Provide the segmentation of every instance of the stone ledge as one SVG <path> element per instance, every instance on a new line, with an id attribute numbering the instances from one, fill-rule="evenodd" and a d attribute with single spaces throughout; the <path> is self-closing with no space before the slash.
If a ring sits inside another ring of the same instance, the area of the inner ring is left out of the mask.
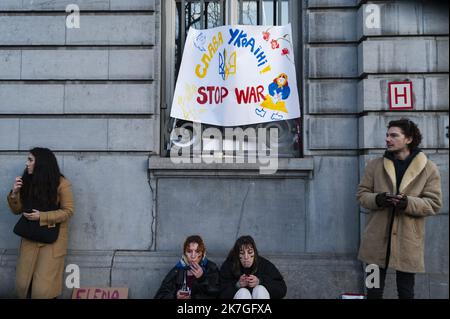
<path id="1" fill-rule="evenodd" d="M 277 158 L 278 162 L 278 168 L 276 174 L 259 174 L 259 169 L 268 166 L 257 163 L 214 163 L 210 164 L 202 163 L 194 163 L 194 161 L 202 161 L 200 157 L 196 157 L 189 159 L 192 163 L 183 163 L 177 164 L 172 162 L 170 158 L 151 156 L 149 159 L 148 170 L 155 176 L 180 176 L 181 171 L 183 175 L 196 176 L 236 176 L 249 175 L 253 177 L 280 178 L 278 177 L 306 177 L 314 170 L 313 158 Z M 235 157 L 232 161 L 236 161 Z"/>
<path id="2" fill-rule="evenodd" d="M 130 291 L 129 298 L 152 298 L 169 269 L 181 258 L 179 252 L 129 251 L 74 251 L 69 251 L 66 261 L 66 265 L 76 260 L 81 269 L 81 286 L 118 287 L 129 287 Z M 341 293 L 348 292 L 363 293 L 363 266 L 353 254 L 319 254 L 313 253 L 291 254 L 275 254 L 262 252 L 261 255 L 266 257 L 273 262 L 284 276 L 288 287 L 288 292 L 286 298 L 296 299 L 300 298 L 331 299 L 337 299 Z M 417 275 L 416 294 L 418 298 L 448 298 L 448 273 L 427 273 Z M 9 260 L 8 265 L 0 262 L 0 276 L 3 280 L 0 289 L 0 297 L 5 298 L 14 298 L 14 264 L 17 257 L 17 250 L 3 250 L 2 262 L 5 256 Z M 396 298 L 395 283 L 392 271 L 388 271 L 389 280 L 386 285 L 386 298 Z M 225 251 L 207 255 L 220 267 L 225 257 Z M 64 288 L 62 298 L 70 298 L 71 289 Z M 115 259 L 112 265 L 110 257 Z"/>
<path id="3" fill-rule="evenodd" d="M 363 274 L 361 264 L 351 255 L 323 254 L 287 254 L 279 255 L 262 253 L 260 254 L 272 261 L 280 271 L 284 277 L 288 287 L 286 298 L 327 298 L 334 299 L 338 298 L 339 294 L 347 291 L 358 292 L 362 291 Z M 117 252 L 112 273 L 112 283 L 116 286 L 122 286 L 126 284 L 130 287 L 130 298 L 152 298 L 156 292 L 162 280 L 169 270 L 173 267 L 180 257 L 180 253 L 170 252 L 133 252 Z M 220 267 L 221 263 L 226 259 L 226 253 L 208 254 L 208 257 Z"/>

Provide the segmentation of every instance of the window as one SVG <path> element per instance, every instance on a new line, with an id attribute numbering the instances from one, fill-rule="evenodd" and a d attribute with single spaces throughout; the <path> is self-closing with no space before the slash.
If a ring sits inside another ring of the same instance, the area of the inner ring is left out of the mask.
<path id="1" fill-rule="evenodd" d="M 183 127 L 192 131 L 192 123 L 170 118 L 170 111 L 176 80 L 182 57 L 185 39 L 188 31 L 191 26 L 197 29 L 210 28 L 227 24 L 268 25 L 283 25 L 291 22 L 296 53 L 296 67 L 299 89 L 301 85 L 301 55 L 299 42 L 301 38 L 300 29 L 301 4 L 294 0 L 215 0 L 211 1 L 201 0 L 170 0 L 163 2 L 162 14 L 163 18 L 162 38 L 162 85 L 161 134 L 162 132 L 161 154 L 168 156 L 172 144 L 187 146 L 195 142 L 195 136 L 190 140 L 183 140 L 178 136 L 171 134 L 175 127 Z M 278 152 L 280 157 L 303 157 L 301 133 L 301 119 L 294 119 L 246 126 L 240 127 L 244 130 L 248 127 L 278 128 Z M 256 149 L 255 141 L 247 140 L 245 148 L 249 152 Z M 215 127 L 223 133 L 225 128 L 202 124 L 202 128 Z M 232 145 L 232 141 L 222 141 L 223 148 Z M 301 105 L 302 94 L 299 94 Z"/>

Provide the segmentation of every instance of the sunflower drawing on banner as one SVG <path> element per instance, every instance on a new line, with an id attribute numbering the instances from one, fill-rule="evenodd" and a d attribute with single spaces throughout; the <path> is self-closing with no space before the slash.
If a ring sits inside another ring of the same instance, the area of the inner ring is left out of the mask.
<path id="1" fill-rule="evenodd" d="M 203 30 L 190 29 L 186 41 L 172 105 L 171 116 L 178 119 L 221 126 L 236 126 L 291 119 L 300 117 L 299 98 L 294 59 L 291 24 L 284 26 L 262 26 L 232 25 Z"/>

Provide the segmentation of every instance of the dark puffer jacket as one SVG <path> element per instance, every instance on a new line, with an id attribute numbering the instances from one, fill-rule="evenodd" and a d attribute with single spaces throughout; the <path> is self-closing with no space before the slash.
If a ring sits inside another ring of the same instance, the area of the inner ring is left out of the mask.
<path id="1" fill-rule="evenodd" d="M 212 299 L 217 298 L 219 291 L 219 273 L 217 265 L 213 261 L 208 260 L 203 268 L 204 274 L 199 279 L 195 278 L 192 285 L 191 296 L 192 299 Z M 161 286 L 153 299 L 176 299 L 177 291 L 181 289 L 186 275 L 187 270 L 177 265 L 171 269 L 162 282 Z"/>
<path id="2" fill-rule="evenodd" d="M 254 267 L 256 271 L 252 274 L 259 278 L 260 282 L 259 284 L 263 286 L 268 290 L 271 299 L 281 299 L 286 295 L 287 289 L 285 282 L 281 274 L 274 264 L 262 257 L 258 256 L 256 268 Z M 227 259 L 222 265 L 220 271 L 220 298 L 225 299 L 232 299 L 238 290 L 236 285 L 241 275 L 245 273 L 245 272 L 242 266 L 239 275 L 233 274 L 232 267 L 232 263 L 231 259 Z M 253 288 L 248 288 L 251 292 Z"/>

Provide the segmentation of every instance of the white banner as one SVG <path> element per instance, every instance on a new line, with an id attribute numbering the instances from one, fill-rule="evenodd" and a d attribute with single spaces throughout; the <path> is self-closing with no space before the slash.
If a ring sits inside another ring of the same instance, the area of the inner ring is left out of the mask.
<path id="1" fill-rule="evenodd" d="M 291 119 L 300 117 L 300 112 L 293 50 L 291 24 L 284 26 L 224 26 L 203 30 L 190 29 L 187 37 L 171 110 L 171 117 L 190 121 L 223 126 L 235 126 Z"/>

